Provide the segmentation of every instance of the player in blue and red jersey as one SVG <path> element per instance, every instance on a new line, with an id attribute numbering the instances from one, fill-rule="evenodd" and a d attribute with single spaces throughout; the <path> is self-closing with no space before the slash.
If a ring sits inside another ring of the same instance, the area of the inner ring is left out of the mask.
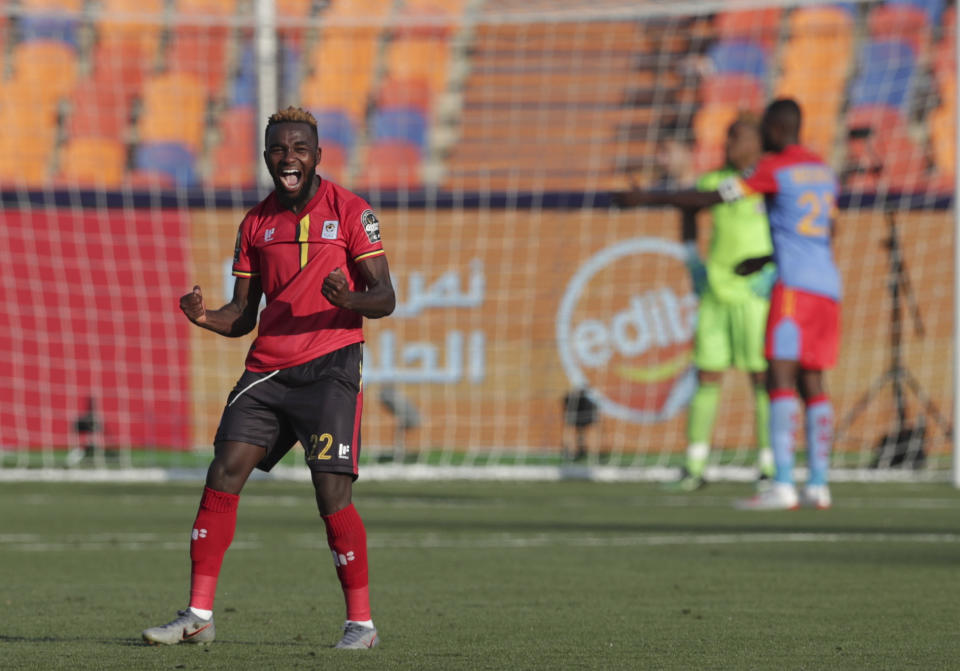
<path id="1" fill-rule="evenodd" d="M 823 509 L 832 505 L 827 480 L 833 437 L 833 409 L 824 387 L 823 372 L 835 365 L 839 338 L 839 307 L 841 284 L 832 249 L 837 181 L 833 172 L 821 159 L 798 144 L 802 114 L 795 100 L 781 98 L 768 105 L 761 124 L 765 154 L 751 175 L 728 178 L 715 191 L 647 192 L 635 191 L 614 196 L 621 205 L 669 205 L 694 210 L 760 193 L 765 197 L 774 251 L 772 258 L 780 274 L 772 293 L 764 350 L 769 363 L 770 424 L 776 471 L 774 486 L 757 496 L 740 503 L 739 507 L 753 509 L 791 509 L 801 504 Z M 810 475 L 801 502 L 793 478 L 795 428 L 798 418 L 797 388 L 806 403 L 806 432 Z M 757 272 L 770 258 L 745 260 L 736 270 L 743 275 Z"/>
<path id="2" fill-rule="evenodd" d="M 366 532 L 352 501 L 352 483 L 357 478 L 362 400 L 362 319 L 388 316 L 395 308 L 395 296 L 375 214 L 364 199 L 315 174 L 321 155 L 315 118 L 303 109 L 289 108 L 271 116 L 266 127 L 264 157 L 276 189 L 246 215 L 238 231 L 233 261 L 234 293 L 232 300 L 217 311 L 206 309 L 200 287 L 180 298 L 181 311 L 196 325 L 228 337 L 246 335 L 257 325 L 260 298 L 265 294 L 267 306 L 260 312 L 258 333 L 246 358 L 246 370 L 228 397 L 214 442 L 215 456 L 209 467 L 190 546 L 192 568 L 189 606 L 170 623 L 143 631 L 143 638 L 150 643 L 210 642 L 214 640 L 213 601 L 223 557 L 233 538 L 240 492 L 255 467 L 269 471 L 298 440 L 302 444 L 348 611 L 343 636 L 336 648 L 371 648 L 379 641 L 370 613 Z"/>

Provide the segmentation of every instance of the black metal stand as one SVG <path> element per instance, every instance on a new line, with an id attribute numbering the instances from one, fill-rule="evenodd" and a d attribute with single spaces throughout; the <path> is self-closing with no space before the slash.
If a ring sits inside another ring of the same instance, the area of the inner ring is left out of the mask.
<path id="1" fill-rule="evenodd" d="M 891 299 L 890 326 L 890 366 L 868 388 L 836 426 L 836 435 L 841 436 L 866 409 L 874 398 L 887 384 L 891 384 L 896 421 L 895 428 L 879 439 L 871 466 L 875 468 L 902 466 L 917 468 L 923 466 L 926 458 L 924 444 L 928 417 L 932 418 L 949 440 L 952 434 L 952 427 L 914 376 L 903 364 L 902 347 L 903 331 L 901 297 L 905 299 L 914 327 L 914 333 L 920 337 L 924 336 L 923 322 L 913 292 L 899 240 L 896 221 L 893 211 L 886 212 L 889 235 L 882 243 L 888 251 L 889 266 L 887 283 Z M 921 408 L 915 424 L 909 424 L 907 417 L 907 391 L 912 392 L 920 403 Z"/>

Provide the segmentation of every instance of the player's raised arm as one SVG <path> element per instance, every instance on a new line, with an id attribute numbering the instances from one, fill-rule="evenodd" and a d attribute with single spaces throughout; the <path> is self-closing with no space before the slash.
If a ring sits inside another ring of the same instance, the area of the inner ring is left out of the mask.
<path id="1" fill-rule="evenodd" d="M 350 291 L 346 276 L 340 268 L 335 269 L 324 280 L 321 290 L 325 298 L 333 305 L 354 311 L 367 318 L 375 319 L 390 315 L 394 310 L 396 301 L 386 256 L 382 254 L 358 261 L 358 266 L 367 286 L 365 292 Z"/>
<path id="2" fill-rule="evenodd" d="M 203 328 L 228 337 L 238 337 L 248 334 L 255 328 L 257 321 L 257 313 L 262 292 L 258 278 L 236 277 L 233 297 L 230 302 L 216 310 L 206 310 L 201 289 L 198 285 L 189 293 L 180 298 L 180 307 L 189 320 Z"/>

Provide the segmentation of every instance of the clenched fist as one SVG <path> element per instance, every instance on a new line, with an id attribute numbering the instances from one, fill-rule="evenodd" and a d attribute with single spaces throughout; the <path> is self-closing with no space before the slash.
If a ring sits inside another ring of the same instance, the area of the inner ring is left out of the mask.
<path id="1" fill-rule="evenodd" d="M 191 292 L 181 297 L 179 302 L 180 308 L 190 321 L 197 323 L 202 323 L 206 321 L 206 312 L 200 287 L 196 284 Z"/>
<path id="2" fill-rule="evenodd" d="M 347 304 L 352 293 L 349 288 L 348 278 L 339 267 L 332 270 L 324 280 L 321 290 L 322 294 L 332 305 L 342 308 L 348 308 Z"/>

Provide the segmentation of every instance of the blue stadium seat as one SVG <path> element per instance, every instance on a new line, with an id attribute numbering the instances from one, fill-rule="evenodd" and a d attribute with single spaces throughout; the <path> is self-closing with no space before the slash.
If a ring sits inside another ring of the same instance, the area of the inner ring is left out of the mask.
<path id="1" fill-rule="evenodd" d="M 761 82 L 765 82 L 767 77 L 767 55 L 761 46 L 749 42 L 729 41 L 715 43 L 709 50 L 708 55 L 718 73 L 741 73 L 754 76 Z"/>
<path id="2" fill-rule="evenodd" d="M 912 48 L 906 43 L 892 40 L 867 42 L 861 49 L 859 55 L 859 72 L 851 87 L 850 102 L 851 107 L 863 105 L 885 105 L 902 110 L 907 105 L 912 92 L 915 70 L 915 58 Z"/>
<path id="3" fill-rule="evenodd" d="M 904 4 L 914 6 L 923 10 L 927 13 L 930 25 L 937 26 L 946 6 L 945 0 L 885 0 L 887 5 Z"/>
<path id="4" fill-rule="evenodd" d="M 241 52 L 237 74 L 231 84 L 229 100 L 230 107 L 252 107 L 256 105 L 257 95 L 257 79 L 255 54 L 252 47 L 248 46 Z"/>
<path id="5" fill-rule="evenodd" d="M 348 154 L 352 149 L 355 141 L 355 131 L 353 123 L 345 111 L 337 109 L 327 109 L 323 110 L 311 110 L 317 121 L 321 148 L 326 143 L 333 142 L 343 147 Z"/>
<path id="6" fill-rule="evenodd" d="M 176 186 L 184 188 L 195 186 L 198 181 L 195 169 L 195 158 L 192 152 L 183 144 L 172 142 L 159 142 L 155 143 L 142 143 L 134 150 L 134 170 L 164 173 L 172 177 Z"/>
<path id="7" fill-rule="evenodd" d="M 19 25 L 22 41 L 36 41 L 40 40 L 65 42 L 77 50 L 78 45 L 77 28 L 77 19 L 69 18 L 48 14 L 32 14 L 28 13 L 21 16 Z"/>
<path id="8" fill-rule="evenodd" d="M 426 146 L 428 123 L 422 111 L 416 108 L 404 107 L 382 108 L 375 113 L 372 124 L 373 128 L 373 136 L 375 140 L 388 140 L 408 142 L 420 148 L 421 153 Z"/>
<path id="9" fill-rule="evenodd" d="M 300 84 L 302 76 L 302 61 L 300 49 L 294 41 L 289 39 L 282 39 L 280 47 L 280 72 L 281 100 L 295 100 L 299 98 Z"/>

